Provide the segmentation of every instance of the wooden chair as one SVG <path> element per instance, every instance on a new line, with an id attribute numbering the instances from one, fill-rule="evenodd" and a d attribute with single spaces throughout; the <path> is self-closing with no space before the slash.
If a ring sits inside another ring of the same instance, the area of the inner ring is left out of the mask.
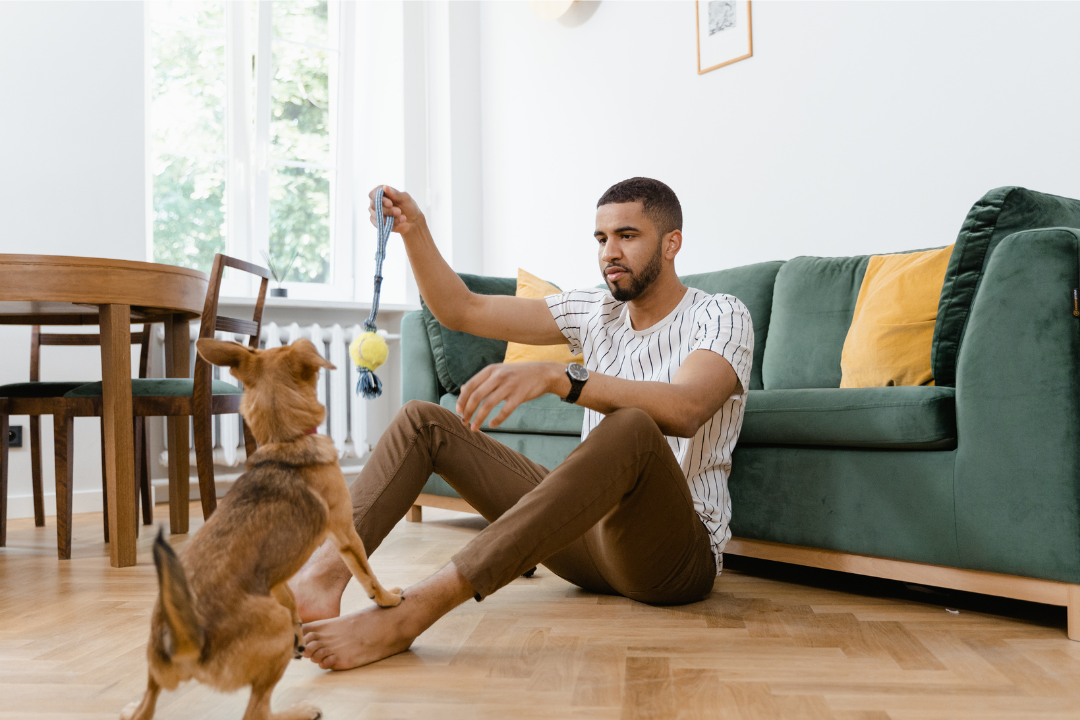
<path id="1" fill-rule="evenodd" d="M 170 378 L 133 380 L 133 414 L 138 417 L 164 416 L 169 418 L 170 528 L 173 533 L 187 533 L 189 485 L 186 457 L 180 459 L 174 449 L 186 445 L 183 434 L 188 432 L 186 417 L 192 417 L 200 495 L 204 518 L 208 518 L 216 507 L 212 436 L 212 415 L 239 414 L 242 389 L 224 381 L 212 379 L 212 366 L 196 353 L 193 379 Z M 219 332 L 247 335 L 249 347 L 258 347 L 262 316 L 270 272 L 262 267 L 217 253 L 214 259 L 198 338 L 212 338 Z M 252 320 L 243 320 L 218 315 L 218 303 L 223 273 L 227 266 L 262 278 Z M 65 394 L 65 398 L 94 401 L 98 414 L 101 406 L 102 382 L 83 385 Z M 245 422 L 243 428 L 246 452 L 250 456 L 256 449 L 255 441 Z M 70 476 L 70 464 L 63 470 Z M 176 341 L 190 341 L 185 337 Z"/>
<path id="2" fill-rule="evenodd" d="M 5 441 L 0 455 L 0 548 L 6 544 L 8 454 L 7 436 L 10 415 L 29 415 L 29 437 L 35 526 L 45 526 L 44 501 L 42 477 L 40 415 L 92 415 L 91 403 L 72 402 L 63 395 L 83 385 L 85 381 L 69 382 L 40 381 L 40 350 L 42 346 L 100 346 L 100 335 L 85 333 L 42 333 L 39 326 L 33 326 L 31 333 L 30 364 L 30 382 L 0 386 L 0 397 L 5 399 L 0 409 L 0 424 Z M 149 525 L 152 521 L 152 502 L 150 496 L 148 452 L 144 419 L 137 418 L 134 425 L 136 481 L 141 488 L 143 523 Z M 56 479 L 58 536 L 69 535 L 69 528 L 60 527 L 70 515 L 72 489 L 69 476 L 58 473 Z M 141 345 L 139 377 L 146 378 L 149 362 L 151 325 L 143 324 L 142 331 L 131 333 L 131 343 Z M 102 485 L 105 502 L 104 529 L 105 542 L 109 542 L 109 529 L 104 445 L 102 447 Z M 69 452 L 73 439 L 70 433 L 54 437 L 54 464 L 56 453 Z"/>

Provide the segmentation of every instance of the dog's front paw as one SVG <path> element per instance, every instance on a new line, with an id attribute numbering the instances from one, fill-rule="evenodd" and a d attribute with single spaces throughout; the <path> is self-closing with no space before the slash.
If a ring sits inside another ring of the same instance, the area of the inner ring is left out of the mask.
<path id="1" fill-rule="evenodd" d="M 284 713 L 274 716 L 275 720 L 319 720 L 323 717 L 322 712 L 319 708 L 308 704 L 299 704 L 293 706 Z"/>
<path id="2" fill-rule="evenodd" d="M 400 588 L 394 588 L 388 591 L 385 590 L 377 591 L 374 599 L 377 605 L 383 608 L 388 608 L 397 606 L 403 600 L 403 595 Z"/>
<path id="3" fill-rule="evenodd" d="M 131 702 L 123 709 L 120 716 L 120 720 L 132 720 L 139 706 L 139 702 Z"/>

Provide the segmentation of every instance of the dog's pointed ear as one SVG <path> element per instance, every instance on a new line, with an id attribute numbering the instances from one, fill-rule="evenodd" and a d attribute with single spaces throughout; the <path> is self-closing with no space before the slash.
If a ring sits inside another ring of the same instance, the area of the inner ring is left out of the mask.
<path id="1" fill-rule="evenodd" d="M 207 338 L 198 339 L 196 344 L 197 352 L 207 361 L 214 365 L 233 368 L 242 370 L 245 365 L 254 359 L 256 353 L 252 349 L 234 342 L 223 341 Z"/>
<path id="2" fill-rule="evenodd" d="M 309 340 L 302 338 L 291 344 L 292 355 L 305 367 L 315 371 L 319 368 L 336 369 L 336 367 L 326 359 L 319 354 L 314 344 Z"/>

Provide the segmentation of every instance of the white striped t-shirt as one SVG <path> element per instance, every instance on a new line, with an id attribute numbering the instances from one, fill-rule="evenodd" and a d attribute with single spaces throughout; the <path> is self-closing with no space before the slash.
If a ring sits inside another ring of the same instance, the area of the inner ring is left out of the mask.
<path id="1" fill-rule="evenodd" d="M 690 352 L 707 348 L 728 360 L 741 383 L 716 414 L 699 429 L 693 438 L 666 437 L 686 477 L 697 513 L 711 535 L 718 574 L 722 568 L 722 552 L 730 536 L 731 503 L 727 485 L 733 449 L 741 429 L 752 364 L 754 337 L 750 313 L 736 297 L 723 294 L 712 295 L 690 287 L 676 308 L 660 322 L 647 329 L 633 330 L 627 304 L 614 299 L 608 291 L 597 289 L 579 290 L 546 297 L 549 307 L 573 354 L 584 354 L 583 363 L 588 370 L 630 380 L 670 382 Z M 586 407 L 582 432 L 583 441 L 605 416 Z"/>

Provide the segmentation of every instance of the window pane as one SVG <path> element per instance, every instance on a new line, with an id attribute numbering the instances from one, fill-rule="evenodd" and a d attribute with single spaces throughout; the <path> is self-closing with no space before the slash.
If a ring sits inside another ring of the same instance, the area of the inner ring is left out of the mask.
<path id="1" fill-rule="evenodd" d="M 225 119 L 226 76 L 224 12 L 223 3 L 201 2 L 150 2 L 152 70 L 151 129 L 154 211 L 154 260 L 208 271 L 215 252 L 224 251 L 224 195 L 226 144 Z"/>
<path id="2" fill-rule="evenodd" d="M 224 219 L 225 163 L 216 159 L 191 159 L 157 152 L 154 162 L 154 261 L 208 271 L 212 265 L 214 254 L 225 250 Z"/>
<path id="3" fill-rule="evenodd" d="M 331 252 L 329 215 L 330 185 L 330 171 L 287 166 L 276 165 L 272 168 L 270 184 L 270 252 L 276 268 L 287 268 L 295 256 L 295 261 L 286 279 L 293 282 L 306 282 L 325 283 L 330 281 L 330 256 Z"/>
<path id="4" fill-rule="evenodd" d="M 287 279 L 292 282 L 331 283 L 331 241 L 330 202 L 334 172 L 331 136 L 332 115 L 331 98 L 331 73 L 339 54 L 329 46 L 331 37 L 336 37 L 336 12 L 332 17 L 327 2 L 299 1 L 272 4 L 273 33 L 273 76 L 271 85 L 270 151 L 272 168 L 270 184 L 270 250 L 276 266 L 288 266 L 295 253 L 296 259 Z"/>
<path id="5" fill-rule="evenodd" d="M 324 47 L 336 47 L 336 41 L 331 43 L 328 2 L 314 0 L 293 0 L 289 2 L 278 2 L 274 4 L 273 31 L 275 36 L 297 42 Z"/>
<path id="6" fill-rule="evenodd" d="M 271 151 L 274 158 L 326 165 L 330 163 L 329 52 L 277 40 L 274 44 L 274 61 L 275 71 L 272 83 Z"/>

